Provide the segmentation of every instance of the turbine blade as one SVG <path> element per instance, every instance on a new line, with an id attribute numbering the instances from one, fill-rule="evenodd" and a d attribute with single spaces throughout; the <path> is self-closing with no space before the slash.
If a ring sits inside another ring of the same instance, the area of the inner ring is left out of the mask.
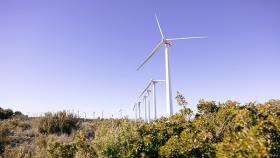
<path id="1" fill-rule="evenodd" d="M 162 37 L 163 40 L 164 38 L 164 36 L 159 22 L 157 15 L 155 14 L 156 19 L 158 27 Z"/>
<path id="2" fill-rule="evenodd" d="M 152 81 L 159 82 L 165 82 L 165 80 L 154 80 Z"/>
<path id="3" fill-rule="evenodd" d="M 200 36 L 202 37 L 187 37 L 179 38 L 175 38 L 165 39 L 169 41 L 182 40 L 195 39 L 199 39 L 206 38 L 208 37 Z"/>
<path id="4" fill-rule="evenodd" d="M 158 49 L 163 43 L 163 41 L 161 41 L 152 51 L 145 60 L 137 69 L 138 72 L 139 68 L 140 70 L 142 66 L 153 56 Z"/>

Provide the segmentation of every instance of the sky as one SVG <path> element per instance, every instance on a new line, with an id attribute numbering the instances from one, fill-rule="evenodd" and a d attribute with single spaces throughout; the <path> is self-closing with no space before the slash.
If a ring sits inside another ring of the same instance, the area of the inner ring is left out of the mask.
<path id="1" fill-rule="evenodd" d="M 170 50 L 170 67 L 173 98 L 178 90 L 185 96 L 189 107 L 196 111 L 196 105 L 199 99 L 213 100 L 217 102 L 222 102 L 230 99 L 245 103 L 252 101 L 263 102 L 269 99 L 280 99 L 280 42 L 280 2 L 276 0 L 232 0 L 228 1 L 220 0 L 205 1 L 199 0 L 170 1 L 148 0 L 137 1 L 125 0 L 119 1 L 97 0 L 41 0 L 1 0 L 0 5 L 0 106 L 22 111 L 26 114 L 33 115 L 49 111 L 70 110 L 79 111 L 82 116 L 85 112 L 88 117 L 101 115 L 104 110 L 104 117 L 115 117 L 120 116 L 120 108 L 123 114 L 134 118 L 133 106 L 139 99 L 140 92 L 144 89 L 150 79 L 165 79 L 164 58 L 163 48 L 159 50 L 153 57 L 139 72 L 135 70 L 146 57 L 161 38 L 155 19 L 155 14 L 157 14 L 165 36 L 169 38 L 191 36 L 207 36 L 207 39 L 201 39 L 174 41 Z M 165 116 L 165 87 L 164 83 L 158 83 L 157 88 L 158 116 Z M 178 111 L 179 107 L 173 99 L 174 110 Z"/>

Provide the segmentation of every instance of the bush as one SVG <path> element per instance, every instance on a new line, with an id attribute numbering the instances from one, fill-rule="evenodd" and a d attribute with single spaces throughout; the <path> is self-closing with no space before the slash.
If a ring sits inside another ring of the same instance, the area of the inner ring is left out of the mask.
<path id="1" fill-rule="evenodd" d="M 13 116 L 14 113 L 13 112 L 11 109 L 4 109 L 0 108 L 0 119 L 7 119 Z"/>
<path id="2" fill-rule="evenodd" d="M 200 116 L 193 119 L 194 120 L 189 120 L 184 117 L 187 113 L 180 112 L 168 118 L 162 118 L 149 124 L 146 123 L 139 126 L 135 137 L 138 138 L 133 144 L 127 147 L 127 153 L 132 153 L 129 155 L 117 155 L 121 152 L 111 152 L 109 157 L 139 157 L 144 155 L 151 158 L 156 157 L 229 157 L 233 156 L 238 157 L 259 157 L 263 156 L 270 157 L 279 157 L 280 145 L 280 124 L 279 120 L 280 105 L 278 101 L 270 101 L 264 104 L 251 103 L 241 107 L 237 101 L 228 101 L 217 105 L 213 102 L 201 100 L 198 105 L 198 109 L 200 110 Z M 125 137 L 114 136 L 105 142 L 115 142 L 111 147 L 115 151 L 120 151 L 121 147 L 113 148 L 121 144 L 116 142 L 122 142 L 122 139 L 129 139 Z M 124 135 L 121 131 L 118 135 Z"/>
<path id="3" fill-rule="evenodd" d="M 71 134 L 73 130 L 75 130 L 79 127 L 79 123 L 80 123 L 78 118 L 72 114 L 66 113 L 64 110 L 63 112 L 59 112 L 54 114 L 50 113 L 46 113 L 44 117 L 42 117 L 39 123 L 39 127 L 38 128 L 40 133 L 47 134 Z"/>
<path id="4" fill-rule="evenodd" d="M 79 135 L 76 135 L 74 140 L 74 144 L 76 148 L 76 153 L 75 157 L 78 158 L 95 158 L 97 157 L 97 153 L 93 147 L 87 140 L 83 135 L 77 134 Z"/>
<path id="5" fill-rule="evenodd" d="M 95 149 L 92 146 L 86 139 L 86 138 L 81 135 L 77 134 L 79 135 L 76 135 L 73 141 L 68 143 L 51 142 L 49 143 L 47 148 L 48 156 L 52 158 L 92 158 L 96 158 L 97 156 Z"/>
<path id="6" fill-rule="evenodd" d="M 109 157 L 114 158 L 129 157 L 133 157 L 135 150 L 133 149 L 136 149 L 138 144 L 137 141 L 140 141 L 141 139 L 137 132 L 138 126 L 142 123 L 136 123 L 133 121 L 129 121 L 128 119 L 124 119 L 118 120 L 110 119 L 108 120 L 104 119 L 102 120 L 97 120 L 93 122 L 93 125 L 96 130 L 95 133 L 95 137 L 93 141 L 94 148 L 95 148 L 99 157 Z"/>
<path id="7" fill-rule="evenodd" d="M 2 123 L 0 125 L 0 154 L 4 152 L 5 146 L 7 144 L 10 142 L 9 134 L 11 133 L 10 130 L 6 124 Z"/>
<path id="8" fill-rule="evenodd" d="M 48 146 L 47 150 L 48 152 L 48 157 L 55 158 L 74 158 L 76 150 L 75 146 L 72 144 L 63 144 L 56 142 L 52 143 L 49 143 Z"/>
<path id="9" fill-rule="evenodd" d="M 202 99 L 200 100 L 199 101 L 199 102 L 197 106 L 198 111 L 200 114 L 207 113 L 215 112 L 219 110 L 219 108 L 214 101 L 206 101 Z"/>
<path id="10" fill-rule="evenodd" d="M 263 104 L 253 102 L 243 105 L 235 101 L 228 101 L 216 104 L 215 102 L 202 100 L 198 103 L 199 115 L 193 118 L 192 111 L 186 107 L 187 103 L 182 95 L 178 93 L 177 101 L 182 108 L 179 112 L 168 118 L 164 117 L 148 123 L 126 119 L 99 119 L 83 122 L 79 127 L 79 121 L 75 116 L 62 112 L 54 114 L 47 114 L 42 118 L 28 118 L 22 119 L 17 117 L 0 121 L 0 147 L 3 157 L 59 157 L 82 158 L 105 157 L 115 158 L 142 157 L 171 157 L 206 157 L 280 157 L 280 100 L 271 100 Z"/>
<path id="11" fill-rule="evenodd" d="M 14 114 L 15 116 L 19 116 L 24 115 L 19 111 L 15 111 Z"/>
<path id="12" fill-rule="evenodd" d="M 95 135 L 95 129 L 93 125 L 91 123 L 87 122 L 83 122 L 80 126 L 78 132 L 80 134 L 86 138 L 86 139 L 90 140 L 94 139 Z"/>

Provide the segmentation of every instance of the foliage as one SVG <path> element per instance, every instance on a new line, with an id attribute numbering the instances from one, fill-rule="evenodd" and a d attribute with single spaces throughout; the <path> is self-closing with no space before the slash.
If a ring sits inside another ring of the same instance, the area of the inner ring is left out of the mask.
<path id="1" fill-rule="evenodd" d="M 95 129 L 95 138 L 93 141 L 94 146 L 96 149 L 99 157 L 109 157 L 113 158 L 124 157 L 131 157 L 134 153 L 134 149 L 138 147 L 136 146 L 138 145 L 137 141 L 141 140 L 140 136 L 138 135 L 137 131 L 139 127 L 142 123 L 140 122 L 134 122 L 127 119 L 114 120 L 112 119 L 106 120 L 102 119 L 100 120 L 96 120 L 93 124 L 93 125 Z"/>
<path id="2" fill-rule="evenodd" d="M 74 145 L 75 144 L 63 144 L 56 142 L 48 144 L 48 150 L 47 148 L 48 153 L 48 157 L 55 158 L 73 158 L 75 155 L 76 149 Z"/>
<path id="3" fill-rule="evenodd" d="M 93 147 L 93 146 L 83 135 L 79 135 L 79 134 L 75 137 L 74 142 L 74 144 L 76 148 L 76 156 L 74 157 L 79 158 L 93 158 L 97 157 L 97 153 Z"/>
<path id="4" fill-rule="evenodd" d="M 182 95 L 179 91 L 177 91 L 176 96 L 175 98 L 179 106 L 184 107 L 188 104 L 186 101 L 184 95 L 183 97 L 183 93 Z"/>
<path id="5" fill-rule="evenodd" d="M 92 146 L 86 139 L 86 138 L 81 135 L 77 134 L 79 135 L 76 135 L 73 141 L 69 143 L 65 143 L 53 142 L 48 143 L 47 151 L 48 153 L 48 157 L 55 158 L 93 158 L 97 157 L 96 151 L 95 150 Z"/>
<path id="6" fill-rule="evenodd" d="M 67 113 L 64 111 L 56 113 L 53 114 L 51 113 L 46 113 L 44 117 L 41 118 L 38 129 L 39 129 L 39 132 L 45 134 L 63 134 L 63 133 L 67 134 L 71 134 L 72 132 L 72 130 L 76 130 L 78 128 L 79 124 L 79 119 L 75 116 L 73 114 Z"/>
<path id="7" fill-rule="evenodd" d="M 200 100 L 197 106 L 199 111 L 196 117 L 190 117 L 194 114 L 187 106 L 187 102 L 182 94 L 178 92 L 176 98 L 178 103 L 181 107 L 180 111 L 169 118 L 165 117 L 160 118 L 149 123 L 126 119 L 102 119 L 88 120 L 84 122 L 79 121 L 75 116 L 64 113 L 48 114 L 41 118 L 21 118 L 13 117 L 0 121 L 0 157 L 6 158 L 15 157 L 55 157 L 85 158 L 104 157 L 114 158 L 137 157 L 147 157 L 151 158 L 156 157 L 229 157 L 280 157 L 280 100 L 270 100 L 264 103 L 259 103 L 251 102 L 242 106 L 239 102 L 230 100 L 222 103 L 218 103 L 211 101 Z"/>
<path id="8" fill-rule="evenodd" d="M 202 100 L 199 100 L 199 102 L 197 106 L 198 112 L 201 114 L 215 112 L 219 110 L 219 108 L 215 102 L 213 101 L 205 101 L 204 99 L 200 99 Z"/>
<path id="9" fill-rule="evenodd" d="M 18 111 L 14 112 L 12 111 L 14 110 L 8 109 L 4 109 L 0 107 L 0 121 L 2 119 L 6 119 L 10 118 L 14 116 L 18 116 L 23 114 L 22 113 Z"/>
<path id="10" fill-rule="evenodd" d="M 149 157 L 159 157 L 160 155 L 159 151 L 162 146 L 173 136 L 175 136 L 181 133 L 185 126 L 187 126 L 188 122 L 186 122 L 185 117 L 179 114 L 180 115 L 175 115 L 170 118 L 164 118 L 164 117 L 149 124 L 146 123 L 139 127 L 138 131 L 138 135 L 139 133 L 141 139 L 138 142 L 136 150 L 134 148 L 134 155 L 131 157 L 137 157 L 141 155 L 146 155 Z"/>
<path id="11" fill-rule="evenodd" d="M 179 112 L 180 113 L 188 119 L 186 120 L 190 121 L 191 118 L 194 113 L 193 112 L 190 108 L 187 108 L 187 104 L 188 104 L 183 95 L 184 94 L 182 94 L 178 91 L 177 90 L 176 99 L 176 100 L 178 104 L 181 108 Z"/>
<path id="12" fill-rule="evenodd" d="M 191 122 L 191 124 L 183 130 L 179 136 L 177 135 L 171 137 L 164 146 L 160 147 L 160 153 L 162 157 L 279 157 L 280 125 L 279 119 L 280 105 L 280 101 L 270 101 L 264 104 L 260 104 L 250 103 L 242 107 L 240 107 L 238 102 L 232 101 L 228 101 L 219 105 L 214 105 L 213 102 L 206 102 L 204 101 L 199 103 L 199 107 L 203 102 L 203 107 L 208 107 L 203 109 L 216 109 L 213 111 L 209 110 L 203 111 L 205 113 L 199 116 Z M 221 107 L 219 108 L 211 108 L 213 107 Z"/>
<path id="13" fill-rule="evenodd" d="M 5 123 L 1 123 L 0 126 L 0 154 L 4 152 L 4 148 L 7 143 L 9 142 L 9 138 L 10 130 L 6 125 Z"/>

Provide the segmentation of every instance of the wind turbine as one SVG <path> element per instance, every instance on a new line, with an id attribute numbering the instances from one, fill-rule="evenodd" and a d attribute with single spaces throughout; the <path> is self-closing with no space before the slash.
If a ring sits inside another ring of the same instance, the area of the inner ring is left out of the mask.
<path id="1" fill-rule="evenodd" d="M 120 116 L 121 119 L 122 117 L 122 109 L 119 110 Z"/>
<path id="2" fill-rule="evenodd" d="M 148 99 L 148 124 L 150 121 L 150 94 L 151 90 L 149 88 L 147 91 L 148 97 L 147 95 Z"/>
<path id="3" fill-rule="evenodd" d="M 137 121 L 137 104 L 138 103 L 134 104 L 133 110 L 135 111 L 135 121 Z"/>
<path id="4" fill-rule="evenodd" d="M 157 115 L 156 112 L 157 112 L 156 107 L 156 83 L 160 82 L 164 82 L 166 80 L 154 80 L 152 79 L 148 84 L 147 86 L 142 92 L 139 97 L 140 97 L 144 94 L 146 93 L 144 92 L 150 93 L 147 91 L 151 89 L 150 88 L 152 85 L 153 97 L 153 113 L 154 111 L 153 116 L 154 120 L 155 120 L 157 116 L 155 115 Z"/>
<path id="5" fill-rule="evenodd" d="M 157 115 L 156 102 L 156 83 L 160 82 L 164 82 L 164 80 L 151 80 L 152 89 L 153 93 L 153 113 L 154 111 L 153 117 L 155 121 L 157 119 Z"/>
<path id="6" fill-rule="evenodd" d="M 141 119 L 141 106 L 140 108 L 141 102 L 139 100 L 138 105 L 138 117 L 140 121 Z"/>
<path id="7" fill-rule="evenodd" d="M 166 90 L 166 104 L 167 116 L 171 116 L 173 113 L 172 99 L 171 82 L 170 76 L 169 61 L 169 54 L 168 49 L 171 45 L 170 41 L 181 40 L 196 39 L 205 38 L 207 37 L 191 37 L 173 38 L 165 38 L 162 31 L 159 21 L 156 15 L 155 16 L 157 23 L 161 36 L 161 41 L 156 45 L 152 51 L 147 57 L 143 63 L 137 68 L 137 70 L 141 69 L 145 64 L 145 63 L 149 61 L 151 57 L 155 54 L 160 47 L 164 45 L 165 47 L 165 64 Z"/>
<path id="8" fill-rule="evenodd" d="M 143 96 L 144 108 L 144 120 L 147 121 L 147 104 L 146 106 L 147 103 L 146 102 L 147 96 L 145 95 Z"/>

